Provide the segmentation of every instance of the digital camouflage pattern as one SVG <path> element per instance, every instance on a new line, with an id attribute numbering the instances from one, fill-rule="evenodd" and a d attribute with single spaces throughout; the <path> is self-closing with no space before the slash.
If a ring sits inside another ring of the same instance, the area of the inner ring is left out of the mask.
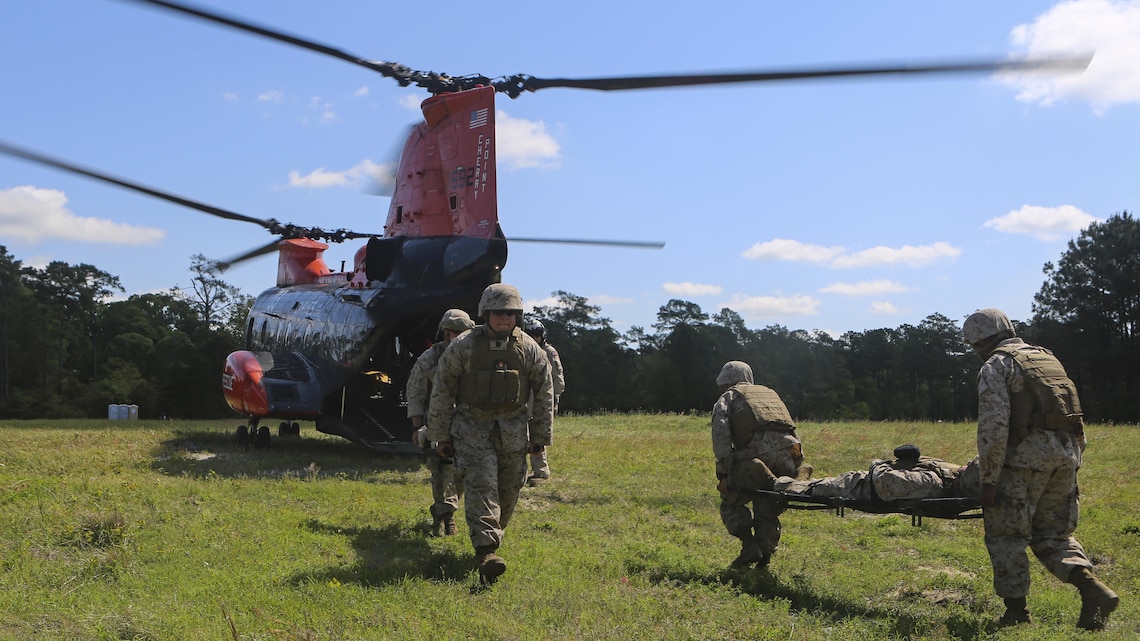
<path id="1" fill-rule="evenodd" d="M 1029 547 L 1049 572 L 1063 581 L 1068 581 L 1074 568 L 1092 566 L 1080 543 L 1073 537 L 1079 518 L 1079 499 L 1077 473 L 1081 465 L 1085 441 L 1083 433 L 1032 428 L 1015 447 L 1008 447 L 1010 432 L 1011 396 L 1027 390 L 1025 374 L 1012 356 L 997 351 L 987 359 L 978 374 L 979 413 L 977 439 L 981 483 L 996 485 L 996 507 L 983 509 L 985 541 L 993 569 L 995 593 L 1002 598 L 1018 598 L 1027 596 L 1030 586 L 1029 561 L 1025 550 Z M 1001 341 L 998 347 L 1008 349 L 1038 349 L 1016 337 Z"/>
<path id="2" fill-rule="evenodd" d="M 408 417 L 424 417 L 427 413 L 427 404 L 430 394 L 432 382 L 439 358 L 447 346 L 442 341 L 434 344 L 422 353 L 413 364 L 406 387 L 407 413 Z M 433 518 L 446 517 L 454 513 L 458 508 L 462 492 L 461 487 L 456 479 L 452 462 L 437 456 L 427 456 L 426 465 L 430 472 L 433 501 L 430 511 Z M 417 431 L 417 439 L 422 439 L 419 447 L 428 448 L 430 443 L 425 430 L 422 434 Z"/>
<path id="3" fill-rule="evenodd" d="M 465 516 L 473 545 L 477 548 L 488 546 L 498 547 L 517 503 L 519 492 L 526 479 L 528 446 L 532 443 L 548 446 L 552 443 L 553 387 L 548 360 L 537 343 L 518 328 L 509 336 L 521 347 L 523 366 L 520 376 L 526 377 L 534 397 L 533 416 L 525 403 L 516 409 L 502 412 L 485 411 L 463 402 L 456 403 L 461 375 L 471 371 L 477 341 L 490 341 L 492 332 L 487 325 L 481 325 L 454 339 L 439 359 L 428 407 L 428 438 L 434 441 L 451 441 L 455 450 L 455 472 L 464 489 Z"/>
<path id="4" fill-rule="evenodd" d="M 752 386 L 747 382 L 739 382 L 722 394 L 713 407 L 711 421 L 712 441 L 718 479 L 728 478 L 732 486 L 743 489 L 772 489 L 763 486 L 765 471 L 758 463 L 762 463 L 775 476 L 796 476 L 803 459 L 800 441 L 793 426 L 781 425 L 779 429 L 766 429 L 763 424 L 753 432 L 747 444 L 741 445 L 734 441 L 732 417 L 742 412 L 750 416 L 762 417 L 762 409 L 748 407 L 745 389 Z M 763 554 L 771 556 L 777 548 L 781 533 L 780 515 L 787 509 L 774 500 L 729 490 L 723 497 L 719 508 L 721 519 L 730 535 L 747 540 L 754 536 Z M 752 378 L 749 369 L 745 380 Z M 724 371 L 717 381 L 724 380 Z M 785 407 L 782 415 L 788 415 Z"/>
<path id="5" fill-rule="evenodd" d="M 554 412 L 557 415 L 559 399 L 565 388 L 564 370 L 557 349 L 543 340 L 540 345 L 546 355 L 550 365 L 554 398 L 553 402 Z M 530 455 L 530 468 L 534 477 L 541 479 L 549 479 L 551 474 L 549 464 L 548 453 L 545 448 L 542 452 Z"/>

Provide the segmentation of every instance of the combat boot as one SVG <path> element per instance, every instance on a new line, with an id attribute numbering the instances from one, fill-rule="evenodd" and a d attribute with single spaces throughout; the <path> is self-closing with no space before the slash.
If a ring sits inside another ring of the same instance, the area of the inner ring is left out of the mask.
<path id="1" fill-rule="evenodd" d="M 797 468 L 796 480 L 803 481 L 810 480 L 815 468 L 810 464 L 804 463 Z"/>
<path id="2" fill-rule="evenodd" d="M 446 536 L 450 536 L 456 534 L 457 530 L 457 524 L 455 519 L 454 512 L 443 517 L 443 534 Z"/>
<path id="3" fill-rule="evenodd" d="M 1104 629 L 1111 613 L 1119 606 L 1119 597 L 1096 577 L 1088 567 L 1077 567 L 1070 573 L 1069 582 L 1078 588 L 1081 597 L 1082 605 L 1077 626 L 1085 630 L 1098 631 Z"/>
<path id="4" fill-rule="evenodd" d="M 498 578 L 506 571 L 507 567 L 503 558 L 495 554 L 497 546 L 480 546 L 475 549 L 475 561 L 479 574 L 481 583 L 485 585 L 493 585 Z"/>
<path id="5" fill-rule="evenodd" d="M 770 556 L 763 554 L 758 542 L 752 537 L 747 538 L 742 538 L 742 546 L 740 554 L 734 559 L 730 565 L 730 569 L 746 569 L 754 564 L 758 564 L 762 567 L 766 566 Z"/>
<path id="6" fill-rule="evenodd" d="M 1030 614 L 1027 608 L 1026 597 L 1019 598 L 1008 598 L 1004 599 L 1006 609 L 1003 615 L 994 621 L 994 625 L 1000 628 L 1010 627 L 1031 622 Z"/>

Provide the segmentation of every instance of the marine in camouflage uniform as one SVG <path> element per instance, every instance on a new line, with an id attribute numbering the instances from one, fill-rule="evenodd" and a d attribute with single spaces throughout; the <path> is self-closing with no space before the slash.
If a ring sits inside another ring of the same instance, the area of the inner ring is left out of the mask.
<path id="1" fill-rule="evenodd" d="M 450 309 L 445 312 L 438 326 L 440 339 L 421 354 L 413 365 L 406 386 L 407 415 L 416 429 L 413 439 L 421 448 L 429 449 L 431 443 L 427 438 L 425 420 L 432 381 L 439 358 L 452 339 L 475 326 L 467 312 L 459 309 Z M 432 529 L 435 536 L 454 535 L 457 530 L 454 514 L 458 507 L 463 488 L 456 481 L 452 459 L 437 456 L 433 453 L 427 457 L 426 464 L 431 474 L 433 502 L 429 510 L 433 520 Z"/>
<path id="2" fill-rule="evenodd" d="M 1060 362 L 1046 349 L 1028 344 L 1016 337 L 1008 317 L 998 309 L 984 309 L 969 316 L 963 326 L 963 336 L 984 361 L 978 375 L 979 412 L 977 440 L 982 488 L 981 496 L 986 544 L 994 574 L 995 593 L 1005 601 L 1006 612 L 995 622 L 1002 627 L 1030 621 L 1026 600 L 1030 587 L 1027 547 L 1055 577 L 1078 588 L 1083 604 L 1077 626 L 1091 630 L 1103 629 L 1111 612 L 1118 606 L 1119 597 L 1094 576 L 1089 558 L 1073 534 L 1078 524 L 1079 502 L 1077 475 L 1085 446 L 1083 418 L 1076 390 Z"/>
<path id="3" fill-rule="evenodd" d="M 497 553 L 526 477 L 528 452 L 537 453 L 552 443 L 553 389 L 548 360 L 538 344 L 518 327 L 522 312 L 522 298 L 513 286 L 495 283 L 485 289 L 479 304 L 479 315 L 485 322 L 454 340 L 440 357 L 432 387 L 428 412 L 428 438 L 438 443 L 437 451 L 442 457 L 454 455 L 456 476 L 464 487 L 465 516 L 475 554 L 481 582 L 491 585 L 506 569 L 506 563 Z M 533 393 L 533 416 L 527 403 Z"/>
<path id="4" fill-rule="evenodd" d="M 554 412 L 556 416 L 560 397 L 565 390 L 565 380 L 563 366 L 558 351 L 546 341 L 546 328 L 540 321 L 532 321 L 526 325 L 525 331 L 530 336 L 541 346 L 546 355 L 551 367 L 554 398 Z M 531 476 L 527 480 L 528 484 L 535 485 L 551 478 L 548 456 L 548 452 L 545 448 L 539 453 L 530 455 Z"/>
<path id="5" fill-rule="evenodd" d="M 751 367 L 742 361 L 730 361 L 724 365 L 716 380 L 723 393 L 713 407 L 711 419 L 712 444 L 716 463 L 717 488 L 722 498 L 719 509 L 722 521 L 731 535 L 742 540 L 741 552 L 731 565 L 735 569 L 753 565 L 766 566 L 777 549 L 781 533 L 780 515 L 787 509 L 771 497 L 760 497 L 740 490 L 773 489 L 776 476 L 807 477 L 811 474 L 810 466 L 803 465 L 802 447 L 788 410 L 776 392 L 764 386 L 754 384 Z"/>

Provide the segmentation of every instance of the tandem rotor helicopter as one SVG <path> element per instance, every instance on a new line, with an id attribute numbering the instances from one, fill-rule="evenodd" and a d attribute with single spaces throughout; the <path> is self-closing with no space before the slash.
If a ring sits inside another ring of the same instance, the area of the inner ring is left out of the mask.
<path id="1" fill-rule="evenodd" d="M 260 225 L 276 237 L 272 242 L 218 264 L 226 267 L 275 251 L 279 254 L 276 283 L 256 297 L 246 320 L 243 349 L 230 354 L 223 366 L 221 391 L 230 407 L 245 418 L 236 435 L 265 445 L 271 436 L 267 423 L 279 422 L 278 435 L 296 434 L 301 420 L 313 420 L 318 431 L 341 437 L 380 452 L 414 451 L 402 393 L 415 358 L 434 340 L 439 319 L 449 307 L 474 311 L 484 287 L 499 280 L 507 259 L 508 238 L 498 224 L 495 101 L 498 92 L 511 98 L 550 87 L 613 91 L 707 85 L 855 77 L 1013 71 L 1080 71 L 1091 59 L 1058 58 L 1012 61 L 975 60 L 933 64 L 773 70 L 729 73 L 572 79 L 516 75 L 492 79 L 481 75 L 458 76 L 414 70 L 397 63 L 366 60 L 341 50 L 189 4 L 164 0 L 131 0 L 282 42 L 369 69 L 404 86 L 415 85 L 432 95 L 421 103 L 423 119 L 410 130 L 399 158 L 387 218 L 381 234 L 305 227 L 224 210 L 0 141 L 0 153 L 109 183 L 218 217 Z M 356 252 L 350 269 L 331 270 L 322 256 L 329 244 L 358 239 L 367 241 Z M 661 243 L 607 240 L 513 238 L 511 242 L 546 242 L 634 247 L 661 247 Z"/>

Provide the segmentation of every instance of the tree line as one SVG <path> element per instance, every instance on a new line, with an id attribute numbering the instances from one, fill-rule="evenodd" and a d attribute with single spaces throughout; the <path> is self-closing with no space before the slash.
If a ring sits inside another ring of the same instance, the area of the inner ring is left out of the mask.
<path id="1" fill-rule="evenodd" d="M 832 335 L 817 331 L 791 330 L 778 324 L 751 330 L 737 312 L 726 308 L 709 315 L 694 302 L 674 299 L 661 306 L 652 328 L 634 327 L 622 334 L 584 297 L 557 290 L 554 304 L 538 307 L 529 314 L 546 325 L 549 341 L 560 351 L 568 384 L 560 403 L 561 412 L 707 412 L 720 392 L 713 382 L 723 362 L 740 359 L 752 365 L 757 381 L 778 391 L 796 418 L 816 420 L 970 420 L 976 416 L 976 372 L 981 362 L 962 340 L 959 320 L 935 312 L 917 324 Z M 105 417 L 108 403 L 138 404 L 141 417 L 222 418 L 232 416 L 219 391 L 220 367 L 229 353 L 240 348 L 245 315 L 252 299 L 219 279 L 203 256 L 192 256 L 192 287 L 111 300 L 123 290 L 117 278 L 90 265 L 54 262 L 42 269 L 25 266 L 0 245 L 0 418 Z M 1077 384 L 1088 420 L 1140 423 L 1140 224 L 1126 211 L 1084 229 L 1057 261 L 1043 266 L 1044 284 L 1034 298 L 1032 319 L 1015 321 L 1020 337 L 1053 350 Z"/>

